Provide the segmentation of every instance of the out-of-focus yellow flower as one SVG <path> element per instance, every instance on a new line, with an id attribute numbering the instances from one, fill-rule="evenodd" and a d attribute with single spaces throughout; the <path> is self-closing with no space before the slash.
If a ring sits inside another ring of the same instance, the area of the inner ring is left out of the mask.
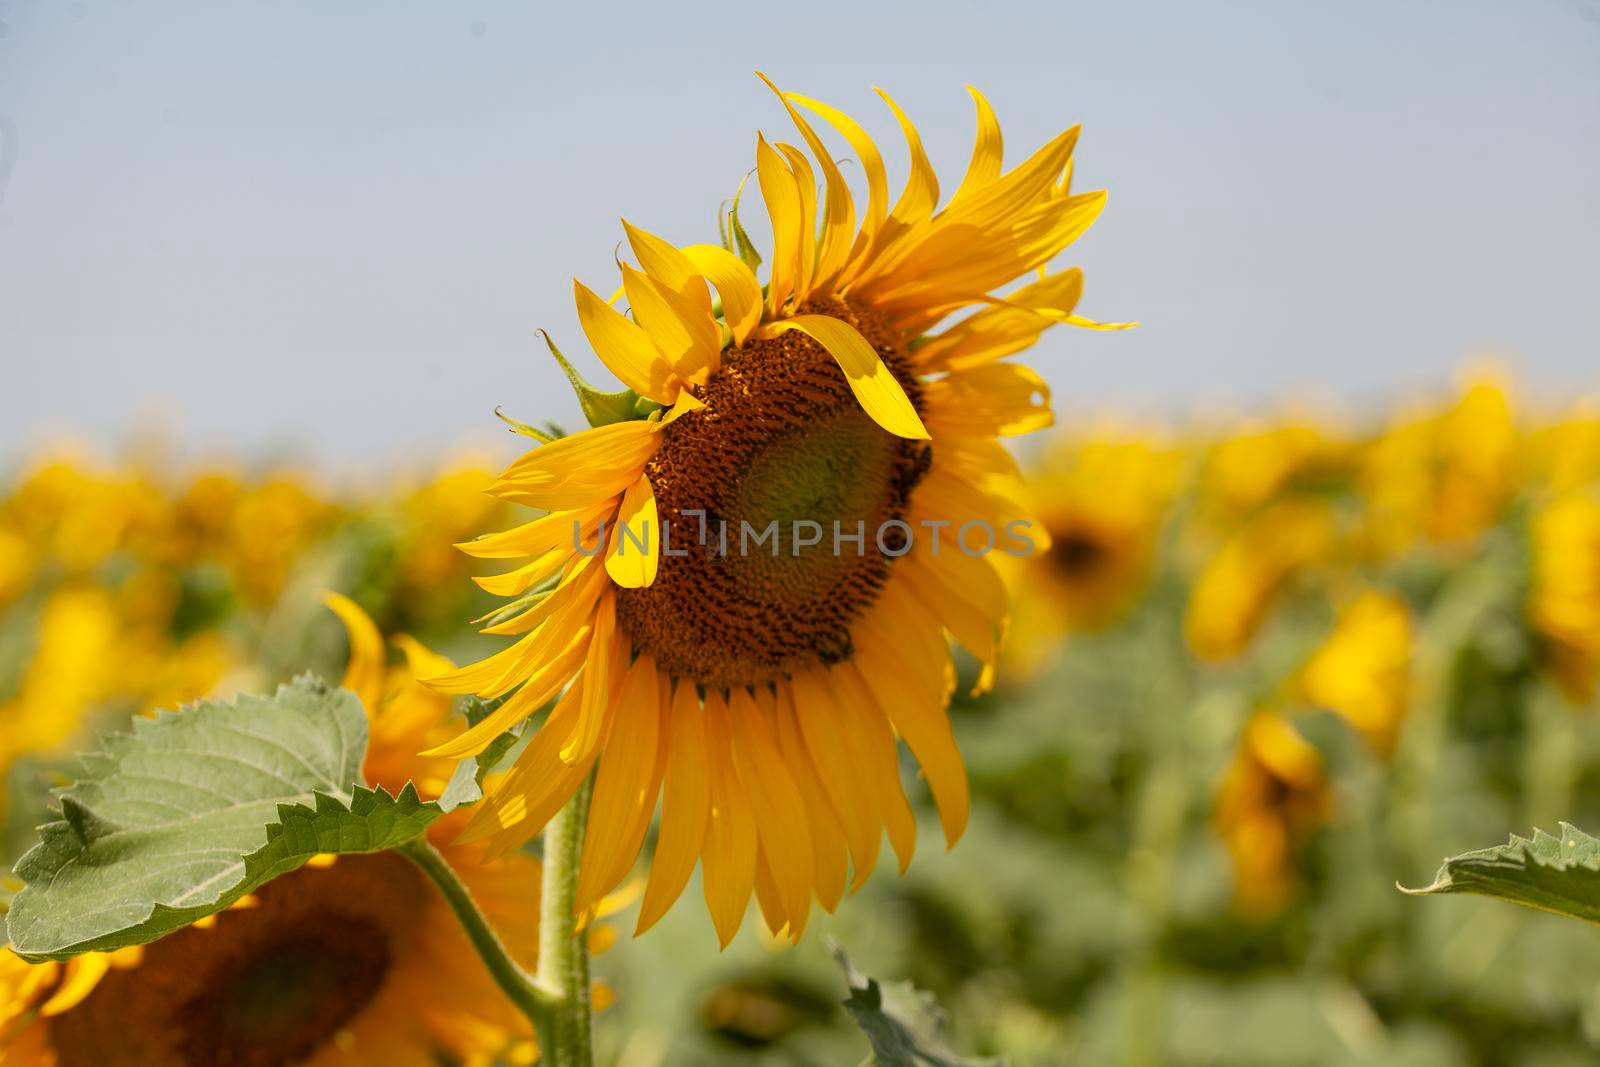
<path id="1" fill-rule="evenodd" d="M 217 630 L 204 630 L 175 642 L 163 632 L 145 634 L 143 641 L 127 644 L 120 658 L 127 671 L 121 682 L 141 713 L 149 714 L 160 708 L 173 708 L 207 697 L 226 699 L 238 693 L 238 678 L 228 679 L 245 668 L 244 655 L 229 637 Z"/>
<path id="2" fill-rule="evenodd" d="M 1192 588 L 1185 620 L 1185 632 L 1191 650 L 1201 659 L 1213 661 L 1228 659 L 1242 652 L 1266 617 L 1281 588 L 1299 569 L 1329 556 L 1336 543 L 1336 524 L 1328 503 L 1314 498 L 1287 498 L 1267 506 L 1232 535 L 1206 565 Z"/>
<path id="3" fill-rule="evenodd" d="M 260 609 L 271 605 L 283 587 L 293 565 L 322 525 L 332 520 L 335 509 L 309 486 L 306 481 L 286 473 L 270 477 L 249 489 L 239 501 L 232 516 L 224 558 L 236 587 L 247 603 Z"/>
<path id="4" fill-rule="evenodd" d="M 77 733 L 87 714 L 112 690 L 120 666 L 114 653 L 119 639 L 119 623 L 112 600 L 103 589 L 73 584 L 54 593 L 43 607 L 37 627 L 37 645 L 16 694 L 0 708 L 0 769 L 25 754 L 55 751 Z"/>
<path id="5" fill-rule="evenodd" d="M 1411 616 L 1404 599 L 1389 592 L 1367 591 L 1355 599 L 1342 614 L 1332 634 L 1307 663 L 1299 679 L 1303 693 L 1310 702 L 1333 711 L 1350 723 L 1378 751 L 1387 755 L 1392 749 L 1410 698 L 1410 671 L 1414 642 Z"/>
<path id="6" fill-rule="evenodd" d="M 65 965 L 27 966 L 8 952 L 0 954 L 0 1067 L 137 1067 L 159 1063 L 293 1063 L 308 1067 L 366 1067 L 377 1064 L 532 1062 L 536 1058 L 530 1024 L 498 990 L 443 898 L 415 867 L 393 852 L 311 863 L 268 884 L 237 906 L 122 957 L 84 957 Z M 354 603 L 334 597 L 333 604 L 350 629 L 352 652 L 344 683 L 367 699 L 373 743 L 363 769 L 368 781 L 396 792 L 411 780 L 426 794 L 443 785 L 437 761 L 415 758 L 450 715 L 449 703 L 419 689 L 407 666 L 389 668 L 378 632 Z M 434 822 L 428 834 L 522 965 L 533 966 L 537 948 L 538 861 L 520 852 L 486 864 L 483 845 L 455 845 L 465 810 Z M 412 656 L 432 656 L 416 645 Z"/>
<path id="7" fill-rule="evenodd" d="M 11 528 L 31 543 L 42 560 L 52 560 L 71 573 L 88 572 L 128 544 L 150 541 L 152 532 L 162 527 L 165 506 L 159 488 L 140 476 L 97 470 L 82 458 L 68 454 L 39 463 L 22 481 L 5 506 Z"/>
<path id="8" fill-rule="evenodd" d="M 0 525 L 0 608 L 18 597 L 28 588 L 33 576 L 35 565 L 34 554 L 25 538 L 13 530 Z"/>
<path id="9" fill-rule="evenodd" d="M 1040 666 L 1063 633 L 1093 629 L 1113 622 L 1129 609 L 1146 584 L 1163 521 L 1177 484 L 1183 460 L 1177 450 L 1151 435 L 1109 434 L 1066 443 L 1048 453 L 1033 475 L 1025 506 L 1050 541 L 1006 568 L 1015 601 L 1013 622 L 1005 649 L 1009 669 L 1024 675 Z"/>
<path id="10" fill-rule="evenodd" d="M 1583 703 L 1593 699 L 1600 670 L 1600 500 L 1593 495 L 1573 493 L 1559 498 L 1540 510 L 1533 523 L 1533 582 L 1529 612 L 1534 626 L 1548 641 L 1551 664 L 1560 685 L 1573 700 Z"/>
<path id="11" fill-rule="evenodd" d="M 507 506 L 487 492 L 497 473 L 493 464 L 485 458 L 466 457 L 423 484 L 402 494 L 399 505 L 402 528 L 396 567 L 402 588 L 436 595 L 440 588 L 452 588 L 467 576 L 472 560 L 453 546 L 477 535 L 482 529 L 506 518 Z"/>
<path id="12" fill-rule="evenodd" d="M 1600 399 L 1591 398 L 1581 402 L 1563 417 L 1534 429 L 1527 435 L 1523 448 L 1527 478 L 1556 494 L 1563 494 L 1600 485 Z"/>
<path id="13" fill-rule="evenodd" d="M 1197 488 L 1197 508 L 1203 521 L 1226 528 L 1281 495 L 1302 492 L 1319 492 L 1350 478 L 1354 453 L 1352 446 L 1323 425 L 1304 418 L 1292 418 L 1282 422 L 1246 425 L 1211 445 L 1202 465 Z"/>
<path id="14" fill-rule="evenodd" d="M 1294 853 L 1313 830 L 1326 822 L 1331 811 L 1331 795 L 1322 757 L 1283 716 L 1270 710 L 1255 713 L 1245 727 L 1239 748 L 1217 794 L 1212 824 L 1229 852 L 1235 876 L 1235 903 L 1244 912 L 1267 916 L 1281 909 L 1295 886 Z"/>
<path id="15" fill-rule="evenodd" d="M 1374 553 L 1381 558 L 1394 558 L 1422 542 L 1460 552 L 1469 550 L 1475 537 L 1498 519 L 1512 490 L 1517 462 L 1517 436 L 1506 388 L 1497 377 L 1481 372 L 1469 377 L 1456 403 L 1444 412 L 1404 418 L 1370 446 L 1364 461 L 1362 479 L 1367 506 L 1368 537 Z"/>
<path id="16" fill-rule="evenodd" d="M 356 694 L 369 714 L 369 746 L 363 772 L 370 783 L 400 786 L 412 778 L 423 795 L 441 794 L 454 770 L 455 760 L 417 755 L 458 732 L 459 725 L 452 721 L 452 698 L 427 687 L 417 680 L 453 670 L 454 664 L 405 634 L 393 638 L 404 657 L 404 663 L 390 667 L 383 639 L 373 621 L 359 605 L 344 595 L 329 593 L 323 600 L 344 624 L 351 648 L 342 685 Z"/>
<path id="17" fill-rule="evenodd" d="M 0 949 L 0 1067 L 57 1067 L 58 1061 L 49 1040 L 48 1020 L 72 1009 L 91 993 L 104 975 L 111 969 L 125 970 L 137 966 L 143 957 L 143 946 L 133 946 L 110 953 L 89 953 L 67 962 L 30 965 L 7 949 Z"/>

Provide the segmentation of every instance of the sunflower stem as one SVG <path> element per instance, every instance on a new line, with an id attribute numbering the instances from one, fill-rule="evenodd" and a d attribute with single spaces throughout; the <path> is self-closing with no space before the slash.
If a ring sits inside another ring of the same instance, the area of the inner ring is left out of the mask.
<path id="1" fill-rule="evenodd" d="M 593 779 L 588 777 L 573 796 L 548 823 L 543 834 L 543 865 L 539 964 L 534 984 L 550 1008 L 550 1023 L 539 1030 L 544 1067 L 592 1067 L 590 980 L 586 931 L 579 929 L 575 908 L 584 831 Z"/>
<path id="2" fill-rule="evenodd" d="M 470 891 L 439 852 L 423 836 L 419 837 L 396 849 L 418 867 L 439 889 L 456 915 L 474 948 L 500 989 L 530 1020 L 541 1037 L 550 1028 L 554 1005 L 538 986 L 534 978 L 515 961 L 472 897 Z"/>

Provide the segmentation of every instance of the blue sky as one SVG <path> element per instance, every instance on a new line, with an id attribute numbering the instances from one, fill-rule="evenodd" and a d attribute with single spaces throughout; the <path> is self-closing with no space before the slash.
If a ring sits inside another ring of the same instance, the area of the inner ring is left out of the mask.
<path id="1" fill-rule="evenodd" d="M 609 292 L 620 215 L 681 242 L 714 239 L 716 209 L 752 164 L 756 129 L 793 140 L 780 108 L 752 71 L 851 111 L 880 136 L 897 181 L 904 152 L 871 86 L 888 87 L 917 121 L 951 188 L 968 153 L 973 115 L 962 84 L 982 86 L 1002 117 L 1011 164 L 1060 128 L 1082 121 L 1078 183 L 1111 189 L 1106 215 L 1061 261 L 1086 268 L 1085 314 L 1144 322 L 1133 334 L 1053 331 L 1034 353 L 1067 420 L 1102 410 L 1172 413 L 1331 392 L 1356 406 L 1439 386 L 1469 356 L 1498 353 L 1536 393 L 1557 397 L 1600 386 L 1600 4 L 1593 0 L 1507 2 L 854 4 L 621 5 L 0 2 L 0 115 L 12 162 L 0 196 L 0 462 L 64 433 L 108 443 L 153 420 L 189 446 L 244 454 L 285 449 L 334 467 L 427 457 L 471 434 L 494 433 L 494 405 L 526 419 L 569 418 L 576 409 L 533 331 L 542 325 L 591 369 L 571 305 L 572 275 Z"/>

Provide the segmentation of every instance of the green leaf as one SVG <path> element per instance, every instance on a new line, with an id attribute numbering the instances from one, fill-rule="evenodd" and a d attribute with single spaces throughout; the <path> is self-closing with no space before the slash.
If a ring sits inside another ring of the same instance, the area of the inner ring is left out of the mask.
<path id="1" fill-rule="evenodd" d="M 871 1045 L 873 1056 L 870 1061 L 884 1067 L 1001 1067 L 1004 1061 L 997 1059 L 974 1059 L 963 1057 L 950 1050 L 945 1039 L 947 1017 L 931 994 L 918 990 L 910 982 L 881 983 L 856 971 L 840 946 L 830 940 L 829 947 L 845 975 L 849 994 L 843 1004 Z"/>
<path id="2" fill-rule="evenodd" d="M 504 759 L 523 734 L 527 720 L 523 720 L 500 734 L 481 752 L 474 756 L 465 757 L 458 762 L 451 778 L 438 801 L 446 813 L 457 807 L 476 802 L 483 797 L 482 785 L 487 774 Z M 509 698 L 503 696 L 487 701 L 474 697 L 468 698 L 463 709 L 469 727 L 475 727 Z"/>
<path id="3" fill-rule="evenodd" d="M 1415 889 L 1399 888 L 1413 895 L 1464 893 L 1493 897 L 1600 924 L 1600 840 L 1562 822 L 1559 837 L 1537 830 L 1531 839 L 1513 835 L 1507 845 L 1465 853 L 1445 860 L 1432 885 Z"/>
<path id="4" fill-rule="evenodd" d="M 368 739 L 366 716 L 354 695 L 306 676 L 266 697 L 242 697 L 235 703 L 205 702 L 184 711 L 135 720 L 131 732 L 105 737 L 100 751 L 82 757 L 87 776 L 59 794 L 61 818 L 40 828 L 41 839 L 17 864 L 16 873 L 26 884 L 13 901 L 6 922 L 16 953 L 34 962 L 146 943 L 227 907 L 257 887 L 300 866 L 317 853 L 366 853 L 393 848 L 420 835 L 443 811 L 437 803 L 423 803 L 409 782 L 397 797 L 358 784 Z"/>

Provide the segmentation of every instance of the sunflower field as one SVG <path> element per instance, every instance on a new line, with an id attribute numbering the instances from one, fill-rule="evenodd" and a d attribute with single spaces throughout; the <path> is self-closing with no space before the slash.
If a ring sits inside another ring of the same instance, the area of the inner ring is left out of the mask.
<path id="1" fill-rule="evenodd" d="M 1301 409 L 1158 422 L 1054 416 L 1044 379 L 1017 359 L 1046 329 L 1129 329 L 1079 314 L 1084 272 L 1054 263 L 1100 215 L 1106 196 L 1074 186 L 1075 126 L 1005 169 L 998 119 L 976 90 L 977 136 L 965 174 L 940 185 L 911 120 L 885 95 L 906 142 L 910 177 L 892 197 L 880 148 L 848 114 L 772 85 L 799 145 L 757 138 L 752 176 L 721 217 L 719 242 L 678 246 L 625 221 L 615 280 L 573 289 L 585 341 L 617 382 L 589 384 L 550 339 L 550 379 L 573 385 L 568 423 L 536 426 L 505 416 L 522 456 L 471 456 L 356 484 L 307 465 L 185 460 L 146 440 L 110 456 L 63 448 L 14 459 L 0 491 L 0 731 L 9 948 L 0 959 L 0 1065 L 692 1067 L 743 1064 L 1565 1067 L 1600 1057 L 1600 948 L 1572 918 L 1599 920 L 1600 794 L 1600 404 L 1519 402 L 1508 373 L 1475 366 L 1449 391 L 1354 418 Z"/>

